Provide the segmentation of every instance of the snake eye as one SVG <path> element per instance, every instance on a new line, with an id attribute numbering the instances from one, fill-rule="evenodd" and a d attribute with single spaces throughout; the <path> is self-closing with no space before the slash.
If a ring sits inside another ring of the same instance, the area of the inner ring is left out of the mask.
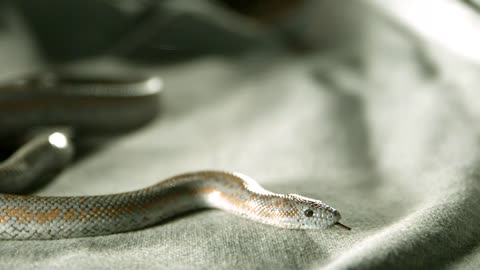
<path id="1" fill-rule="evenodd" d="M 304 215 L 307 217 L 312 217 L 314 213 L 313 210 L 309 209 L 308 209 L 304 211 Z"/>

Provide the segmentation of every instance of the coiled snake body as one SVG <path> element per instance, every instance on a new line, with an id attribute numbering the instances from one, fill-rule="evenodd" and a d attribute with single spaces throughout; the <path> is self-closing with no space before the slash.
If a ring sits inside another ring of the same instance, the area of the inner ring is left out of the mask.
<path id="1" fill-rule="evenodd" d="M 10 194 L 22 191 L 40 176 L 59 170 L 72 155 L 71 143 L 68 134 L 57 131 L 41 132 L 0 165 L 0 193 L 0 213 L 0 239 L 12 240 L 69 238 L 104 235 L 134 230 L 153 225 L 167 218 L 200 208 L 217 208 L 259 222 L 283 228 L 296 229 L 322 229 L 335 225 L 350 229 L 339 222 L 341 217 L 338 211 L 320 201 L 303 197 L 295 194 L 275 194 L 264 189 L 253 180 L 242 174 L 217 171 L 206 171 L 183 174 L 169 178 L 155 185 L 136 191 L 116 194 L 96 196 L 50 197 Z"/>

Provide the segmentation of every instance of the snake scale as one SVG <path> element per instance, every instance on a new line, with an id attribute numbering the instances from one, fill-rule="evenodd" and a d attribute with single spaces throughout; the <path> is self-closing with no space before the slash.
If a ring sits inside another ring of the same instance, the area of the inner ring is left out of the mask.
<path id="1" fill-rule="evenodd" d="M 73 156 L 72 134 L 87 134 L 92 125 L 108 131 L 118 129 L 117 123 L 111 123 L 112 112 L 124 113 L 128 127 L 147 120 L 153 110 L 151 105 L 156 103 L 160 85 L 145 81 L 130 83 L 102 81 L 54 80 L 53 85 L 50 79 L 46 81 L 11 84 L 3 89 L 7 94 L 0 98 L 0 115 L 15 112 L 18 117 L 7 118 L 0 116 L 0 123 L 14 130 L 25 132 L 33 127 L 40 129 L 28 141 L 0 164 L 0 240 L 57 239 L 105 235 L 136 230 L 157 224 L 165 219 L 202 208 L 215 208 L 262 223 L 288 229 L 324 229 L 334 225 L 350 229 L 339 222 L 341 217 L 338 211 L 320 201 L 293 194 L 277 194 L 266 190 L 252 179 L 242 174 L 219 171 L 201 171 L 177 175 L 146 188 L 130 192 L 97 196 L 40 196 L 20 194 L 45 175 L 51 175 L 64 167 Z M 69 109 L 76 106 L 89 106 L 98 116 L 93 119 L 85 109 L 82 113 L 69 114 Z M 22 95 L 25 85 L 32 88 L 32 83 L 41 90 L 34 93 L 35 99 L 29 99 L 29 95 Z M 53 117 L 59 112 L 51 108 L 52 104 L 60 105 L 63 115 L 58 118 Z M 49 130 L 41 129 L 42 125 L 49 126 Z M 16 102 L 17 106 L 12 106 L 12 100 Z M 118 91 L 129 87 L 127 91 Z M 109 92 L 102 88 L 110 88 Z M 60 127 L 70 127 L 65 130 Z"/>

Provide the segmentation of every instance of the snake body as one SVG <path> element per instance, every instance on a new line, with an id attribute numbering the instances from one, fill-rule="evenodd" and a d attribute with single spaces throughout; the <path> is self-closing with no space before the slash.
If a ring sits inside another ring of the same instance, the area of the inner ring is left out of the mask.
<path id="1" fill-rule="evenodd" d="M 277 194 L 266 191 L 252 180 L 244 175 L 219 171 L 202 171 L 175 176 L 150 187 L 136 191 L 102 196 L 48 197 L 4 194 L 0 195 L 0 239 L 55 239 L 105 235 L 135 230 L 156 224 L 170 217 L 201 208 L 217 208 L 259 222 L 283 228 L 296 229 L 323 229 L 338 223 L 340 216 L 338 211 L 319 201 L 292 194 Z"/>
<path id="2" fill-rule="evenodd" d="M 266 190 L 252 179 L 242 174 L 219 171 L 204 171 L 188 173 L 174 176 L 149 187 L 135 191 L 115 194 L 96 196 L 38 196 L 17 194 L 25 192 L 27 187 L 37 182 L 39 177 L 52 174 L 62 168 L 71 158 L 73 154 L 70 129 L 67 133 L 58 128 L 39 132 L 7 159 L 0 164 L 0 240 L 57 239 L 105 235 L 141 229 L 158 223 L 168 218 L 194 210 L 205 208 L 215 208 L 262 223 L 288 229 L 324 229 L 333 225 L 349 228 L 339 222 L 341 217 L 338 211 L 320 201 L 293 194 L 278 194 Z M 87 124 L 82 117 L 71 117 L 68 121 Z M 33 114 L 24 119 L 36 124 Z M 144 114 L 129 124 L 143 120 L 148 114 Z M 84 89 L 80 88 L 76 93 L 84 93 Z M 102 100 L 97 90 L 95 96 Z M 140 96 L 145 97 L 144 92 L 140 91 Z M 13 121 L 9 124 L 23 124 Z M 59 123 L 63 123 L 64 119 L 60 119 Z M 108 99 L 109 105 L 113 101 Z"/>

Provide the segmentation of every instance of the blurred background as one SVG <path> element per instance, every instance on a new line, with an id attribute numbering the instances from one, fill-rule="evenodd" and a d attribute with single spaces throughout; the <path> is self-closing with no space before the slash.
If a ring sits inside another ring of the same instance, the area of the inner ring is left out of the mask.
<path id="1" fill-rule="evenodd" d="M 478 1 L 378 1 L 374 0 L 352 1 L 313 0 L 267 1 L 208 0 L 202 1 L 154 1 L 98 0 L 76 1 L 49 0 L 45 1 L 1 1 L 1 11 L 0 56 L 2 60 L 0 76 L 7 77 L 26 62 L 39 66 L 44 65 L 57 65 L 108 56 L 141 64 L 163 65 L 184 61 L 191 61 L 198 57 L 207 55 L 226 56 L 238 56 L 252 50 L 270 50 L 281 47 L 297 53 L 305 53 L 312 50 L 350 48 L 361 52 L 362 41 L 377 30 L 375 25 L 379 19 L 393 22 L 406 31 L 418 36 L 424 42 L 432 42 L 440 44 L 471 60 L 480 61 L 480 37 L 475 32 L 480 24 L 478 16 Z"/>

